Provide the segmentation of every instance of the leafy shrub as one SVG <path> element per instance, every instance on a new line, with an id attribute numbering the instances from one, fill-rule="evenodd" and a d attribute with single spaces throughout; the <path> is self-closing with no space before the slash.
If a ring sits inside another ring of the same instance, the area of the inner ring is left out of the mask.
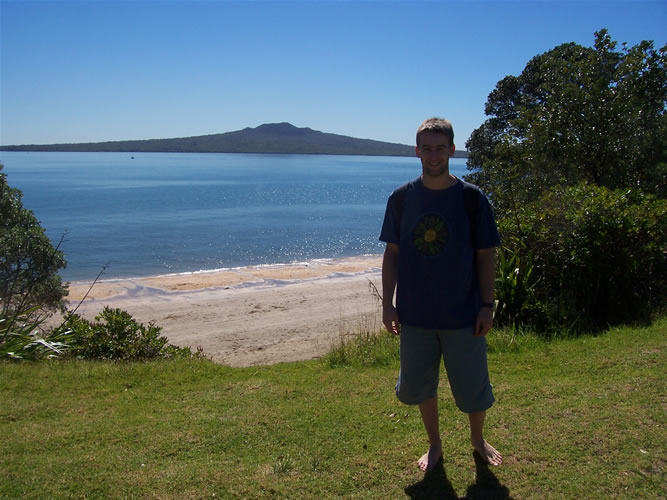
<path id="1" fill-rule="evenodd" d="M 524 300 L 540 309 L 549 324 L 554 328 L 563 327 L 584 330 L 598 329 L 627 322 L 648 320 L 652 312 L 664 308 L 666 271 L 665 252 L 667 229 L 667 201 L 637 190 L 612 190 L 583 183 L 576 186 L 552 188 L 539 200 L 522 206 L 498 222 L 504 240 L 514 244 L 512 250 L 521 262 L 531 262 L 533 278 L 522 284 Z M 537 320 L 538 316 L 522 315 L 522 322 L 529 325 Z M 499 290 L 510 285 L 500 284 Z"/>
<path id="2" fill-rule="evenodd" d="M 76 314 L 71 314 L 60 328 L 71 332 L 68 336 L 68 355 L 86 359 L 141 360 L 182 356 L 187 357 L 201 355 L 201 350 L 194 354 L 189 348 L 182 348 L 169 344 L 167 338 L 160 335 L 161 328 L 151 322 L 147 326 L 134 320 L 130 314 L 123 310 L 106 307 L 92 322 Z"/>

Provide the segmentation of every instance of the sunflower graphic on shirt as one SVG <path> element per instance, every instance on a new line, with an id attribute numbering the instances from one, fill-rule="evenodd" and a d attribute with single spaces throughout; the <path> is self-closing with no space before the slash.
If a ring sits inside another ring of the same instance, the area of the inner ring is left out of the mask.
<path id="1" fill-rule="evenodd" d="M 448 242 L 449 236 L 447 225 L 445 221 L 438 215 L 427 215 L 422 218 L 413 231 L 413 243 L 418 252 L 428 256 L 433 256 L 439 254 L 444 248 Z"/>

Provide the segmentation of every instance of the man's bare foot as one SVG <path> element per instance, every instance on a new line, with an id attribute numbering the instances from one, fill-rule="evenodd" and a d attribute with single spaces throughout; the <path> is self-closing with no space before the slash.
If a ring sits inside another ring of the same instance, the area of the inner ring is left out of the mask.
<path id="1" fill-rule="evenodd" d="M 428 452 L 426 453 L 419 459 L 417 464 L 420 469 L 425 472 L 429 472 L 438 463 L 442 456 L 442 449 L 440 444 L 436 446 L 431 446 Z"/>
<path id="2" fill-rule="evenodd" d="M 483 460 L 490 465 L 496 466 L 501 465 L 503 461 L 503 457 L 497 450 L 484 440 L 480 443 L 473 443 L 473 446 Z"/>

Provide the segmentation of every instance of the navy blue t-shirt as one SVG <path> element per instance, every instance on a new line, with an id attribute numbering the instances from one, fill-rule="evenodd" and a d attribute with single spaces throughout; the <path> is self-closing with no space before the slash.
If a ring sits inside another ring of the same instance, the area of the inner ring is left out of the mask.
<path id="1" fill-rule="evenodd" d="M 397 309 L 401 323 L 423 328 L 438 329 L 456 329 L 474 326 L 481 301 L 475 261 L 475 250 L 500 246 L 500 240 L 491 208 L 487 199 L 476 186 L 466 183 L 466 189 L 473 189 L 477 193 L 475 210 L 469 210 L 476 218 L 473 224 L 469 221 L 464 202 L 464 181 L 458 179 L 456 184 L 445 190 L 430 190 L 423 185 L 420 177 L 394 191 L 389 198 L 380 237 L 382 242 L 400 244 L 400 249 L 397 282 Z M 398 202 L 400 190 L 405 190 L 402 203 Z"/>

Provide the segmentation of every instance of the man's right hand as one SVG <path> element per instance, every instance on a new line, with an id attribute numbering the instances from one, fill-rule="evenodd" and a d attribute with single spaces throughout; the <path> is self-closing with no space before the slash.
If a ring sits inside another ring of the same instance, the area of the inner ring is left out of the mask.
<path id="1" fill-rule="evenodd" d="M 382 288 L 383 324 L 389 332 L 395 335 L 400 335 L 400 326 L 398 314 L 393 302 L 397 281 L 398 264 L 400 252 L 400 245 L 393 243 L 387 243 L 383 257 L 382 270 Z"/>
<path id="2" fill-rule="evenodd" d="M 383 323 L 387 330 L 391 333 L 395 335 L 400 335 L 400 324 L 398 314 L 396 309 L 392 304 L 387 306 L 383 306 Z"/>

